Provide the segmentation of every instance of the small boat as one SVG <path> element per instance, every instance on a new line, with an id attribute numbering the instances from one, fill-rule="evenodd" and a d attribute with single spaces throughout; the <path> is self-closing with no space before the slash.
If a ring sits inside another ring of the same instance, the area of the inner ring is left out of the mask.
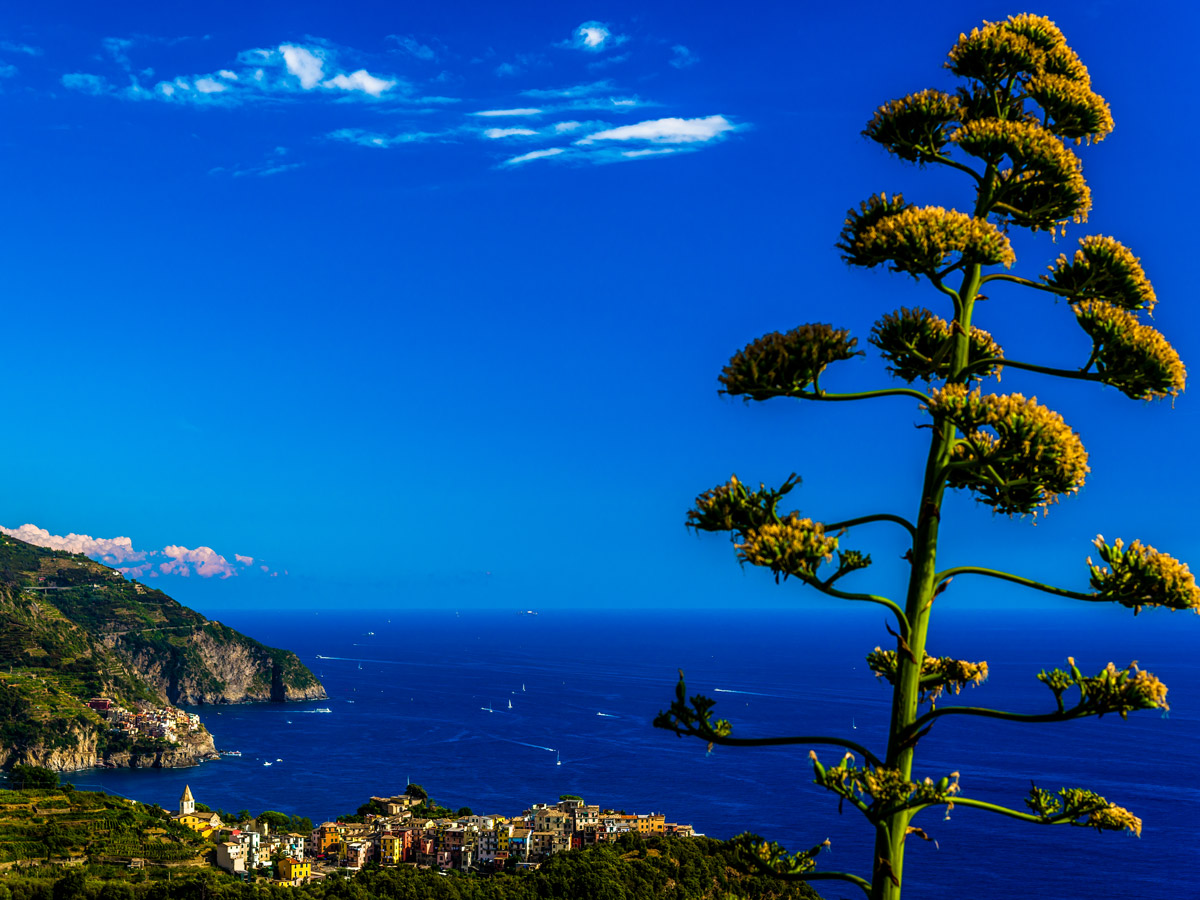
<path id="1" fill-rule="evenodd" d="M 238 757 L 242 756 L 241 750 L 223 750 L 219 752 L 221 756 Z"/>
<path id="2" fill-rule="evenodd" d="M 480 708 L 482 711 L 486 711 L 493 714 L 494 710 L 489 706 L 482 707 Z"/>
<path id="3" fill-rule="evenodd" d="M 509 699 L 508 702 L 508 706 L 507 708 L 511 710 L 513 708 L 512 705 L 511 699 Z"/>
<path id="4" fill-rule="evenodd" d="M 272 764 L 272 762 L 268 761 L 264 761 L 263 764 L 265 766 L 271 766 Z"/>
<path id="5" fill-rule="evenodd" d="M 362 668 L 361 661 L 358 665 L 358 670 L 362 670 Z"/>
<path id="6" fill-rule="evenodd" d="M 523 682 L 522 687 L 522 692 L 525 692 L 526 690 L 525 684 Z"/>
<path id="7" fill-rule="evenodd" d="M 279 762 L 280 762 L 284 761 L 280 758 L 278 758 L 274 761 Z"/>
<path id="8" fill-rule="evenodd" d="M 556 766 L 561 766 L 561 756 L 560 751 L 556 751 Z"/>
<path id="9" fill-rule="evenodd" d="M 852 730 L 856 730 L 857 726 L 854 718 L 852 716 Z"/>

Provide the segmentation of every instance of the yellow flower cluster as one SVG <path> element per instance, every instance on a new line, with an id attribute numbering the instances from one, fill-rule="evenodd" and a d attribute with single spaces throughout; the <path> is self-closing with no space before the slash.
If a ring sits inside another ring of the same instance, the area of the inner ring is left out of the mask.
<path id="1" fill-rule="evenodd" d="M 745 395 L 754 400 L 765 400 L 772 397 L 793 395 L 816 383 L 820 374 L 829 363 L 849 359 L 856 355 L 857 338 L 850 337 L 847 330 L 834 328 L 827 324 L 805 324 L 785 333 L 774 332 L 756 339 L 741 350 L 732 358 L 719 377 L 725 392 L 731 395 Z"/>
<path id="2" fill-rule="evenodd" d="M 1070 220 L 1084 222 L 1091 204 L 1090 190 L 1083 178 L 1080 159 L 1049 130 L 1031 122 L 994 119 L 968 121 L 948 138 L 968 153 L 986 160 L 997 161 L 1006 155 L 1014 165 L 1001 173 L 1001 183 L 993 199 L 1003 205 L 1002 209 L 1016 224 L 1036 230 L 1056 230 Z"/>
<path id="3" fill-rule="evenodd" d="M 816 570 L 822 563 L 831 561 L 838 545 L 838 537 L 826 535 L 822 524 L 806 518 L 801 519 L 796 512 L 777 523 L 768 523 L 746 530 L 742 543 L 735 545 L 741 559 L 753 565 L 769 568 L 775 574 L 777 582 L 780 576 L 792 576 L 807 580 L 815 577 Z"/>
<path id="4" fill-rule="evenodd" d="M 1083 676 L 1073 657 L 1068 657 L 1069 671 L 1057 668 L 1039 673 L 1037 678 L 1054 693 L 1060 712 L 1066 710 L 1062 696 L 1073 687 L 1079 689 L 1080 699 L 1073 711 L 1079 714 L 1100 716 L 1115 712 L 1125 719 L 1130 711 L 1149 709 L 1170 710 L 1166 698 L 1169 689 L 1152 673 L 1139 669 L 1136 660 L 1121 670 L 1111 662 L 1095 676 Z"/>
<path id="5" fill-rule="evenodd" d="M 1064 822 L 1081 827 L 1093 827 L 1100 830 L 1129 831 L 1140 837 L 1142 826 L 1142 820 L 1123 808 L 1111 803 L 1101 796 L 1090 790 L 1075 788 L 1064 788 L 1053 794 L 1034 785 L 1025 803 L 1034 813 L 1048 822 Z"/>
<path id="6" fill-rule="evenodd" d="M 1127 831 L 1140 838 L 1143 825 L 1142 820 L 1125 808 L 1110 803 L 1108 806 L 1090 813 L 1088 818 L 1083 824 L 1090 827 L 1094 827 L 1098 830 Z"/>
<path id="7" fill-rule="evenodd" d="M 1086 83 L 1061 75 L 1043 73 L 1030 80 L 1027 89 L 1029 96 L 1045 109 L 1053 122 L 1051 129 L 1054 133 L 1067 138 L 1074 138 L 1077 144 L 1086 138 L 1089 142 L 1100 141 L 1112 131 L 1114 126 L 1110 108 L 1104 98 L 1092 91 Z"/>
<path id="8" fill-rule="evenodd" d="M 881 218 L 858 233 L 846 261 L 869 267 L 888 262 L 893 270 L 916 275 L 932 275 L 958 257 L 970 263 L 1013 265 L 1015 255 L 1008 239 L 996 226 L 984 219 L 940 207 L 907 207 L 901 211 Z"/>
<path id="9" fill-rule="evenodd" d="M 935 782 L 927 777 L 920 783 L 906 779 L 898 768 L 879 766 L 874 767 L 854 765 L 854 755 L 848 752 L 835 767 L 826 769 L 813 750 L 808 754 L 815 773 L 814 782 L 848 799 L 857 799 L 865 795 L 873 800 L 873 815 L 880 818 L 900 809 L 947 802 L 960 791 L 958 771 Z"/>
<path id="10" fill-rule="evenodd" d="M 1063 253 L 1050 268 L 1050 276 L 1043 275 L 1042 280 L 1052 286 L 1068 292 L 1071 300 L 1094 299 L 1104 300 L 1126 309 L 1145 309 L 1151 313 L 1156 303 L 1156 294 L 1141 265 L 1140 259 L 1121 243 L 1110 237 L 1092 235 L 1079 240 L 1080 248 L 1070 260 Z"/>
<path id="11" fill-rule="evenodd" d="M 959 42 L 950 50 L 948 66 L 955 74 L 995 86 L 1009 79 L 1046 73 L 1066 77 L 1087 85 L 1091 81 L 1086 68 L 1066 42 L 1065 36 L 1053 21 L 1041 16 L 1022 14 L 1001 22 L 985 22 L 983 28 L 973 29 L 970 35 L 960 34 Z"/>
<path id="12" fill-rule="evenodd" d="M 905 202 L 902 194 L 897 192 L 891 198 L 884 192 L 872 196 L 858 205 L 858 209 L 852 208 L 848 210 L 836 247 L 843 252 L 843 258 L 850 264 L 869 266 L 877 265 L 878 261 L 871 261 L 858 257 L 856 249 L 861 235 L 885 217 L 891 216 L 908 208 L 912 205 Z"/>
<path id="13" fill-rule="evenodd" d="M 921 163 L 939 155 L 947 141 L 946 126 L 959 121 L 960 105 L 958 98 L 940 91 L 929 89 L 890 101 L 879 107 L 862 134 L 881 144 L 890 152 L 904 160 Z"/>
<path id="14" fill-rule="evenodd" d="M 777 519 L 776 507 L 780 499 L 801 483 L 799 477 L 792 473 L 779 488 L 770 489 L 761 483 L 757 491 L 749 491 L 734 474 L 728 482 L 703 493 L 697 497 L 694 508 L 688 511 L 686 526 L 695 530 L 715 532 L 743 531 L 754 526 Z"/>
<path id="15" fill-rule="evenodd" d="M 1142 606 L 1161 606 L 1176 610 L 1194 610 L 1200 614 L 1200 589 L 1186 564 L 1135 539 L 1126 550 L 1120 537 L 1110 546 L 1099 535 L 1093 543 L 1106 567 L 1096 565 L 1088 558 L 1091 585 L 1098 599 L 1113 601 L 1132 609 L 1137 613 Z"/>
<path id="16" fill-rule="evenodd" d="M 988 678 L 988 665 L 986 661 L 976 662 L 926 655 L 922 661 L 922 673 L 920 689 L 920 700 L 936 700 L 948 689 L 957 696 L 968 684 L 978 686 Z M 868 666 L 876 675 L 894 684 L 897 671 L 897 651 L 885 651 L 877 646 L 866 658 Z"/>
<path id="17" fill-rule="evenodd" d="M 925 308 L 902 308 L 897 313 L 885 314 L 872 328 L 870 343 L 879 348 L 883 357 L 890 363 L 889 370 L 893 375 L 911 383 L 918 378 L 929 381 L 936 377 L 945 379 L 950 376 L 953 331 L 950 324 Z M 972 326 L 968 354 L 968 367 L 981 360 L 1003 358 L 1003 351 L 988 332 Z M 975 380 L 1001 371 L 1002 365 L 990 364 L 985 367 L 970 369 L 970 377 Z"/>
<path id="18" fill-rule="evenodd" d="M 812 848 L 794 853 L 789 853 L 779 842 L 767 842 L 757 835 L 746 833 L 735 837 L 730 842 L 736 850 L 747 855 L 757 868 L 762 868 L 784 877 L 802 875 L 813 871 L 816 866 L 816 860 L 820 853 L 829 850 L 831 843 L 828 839 Z"/>
<path id="19" fill-rule="evenodd" d="M 1093 358 L 1104 383 L 1112 385 L 1134 399 L 1150 399 L 1176 395 L 1184 389 L 1186 382 L 1186 370 L 1178 354 L 1161 333 L 1150 326 L 1141 324 L 1133 313 L 1100 300 L 1089 300 L 1073 305 L 1077 320 L 1093 341 Z"/>
<path id="20" fill-rule="evenodd" d="M 1059 494 L 1073 493 L 1081 487 L 1088 473 L 1087 454 L 1077 434 L 1066 424 L 1061 415 L 1021 395 L 982 395 L 978 389 L 972 392 L 963 384 L 952 384 L 933 391 L 929 411 L 936 418 L 951 421 L 965 437 L 956 447 L 948 480 L 949 487 L 971 489 L 998 512 L 1010 514 L 1034 513 L 1056 501 Z"/>

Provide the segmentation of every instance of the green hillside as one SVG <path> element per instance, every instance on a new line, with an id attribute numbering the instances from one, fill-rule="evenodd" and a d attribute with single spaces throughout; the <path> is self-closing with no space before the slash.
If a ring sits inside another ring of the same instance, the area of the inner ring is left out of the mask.
<path id="1" fill-rule="evenodd" d="M 60 769 L 88 765 L 87 756 L 108 757 L 115 753 L 143 754 L 142 761 L 118 760 L 119 765 L 177 765 L 188 759 L 144 760 L 163 747 L 110 730 L 101 717 L 85 706 L 90 698 L 104 696 L 131 710 L 140 703 L 155 706 L 319 698 L 326 696 L 320 683 L 292 652 L 268 647 L 186 607 L 159 590 L 125 579 L 120 573 L 86 557 L 42 548 L 0 534 L 0 766 L 25 761 Z M 205 739 L 208 747 L 194 746 L 192 756 L 211 750 L 211 739 Z"/>

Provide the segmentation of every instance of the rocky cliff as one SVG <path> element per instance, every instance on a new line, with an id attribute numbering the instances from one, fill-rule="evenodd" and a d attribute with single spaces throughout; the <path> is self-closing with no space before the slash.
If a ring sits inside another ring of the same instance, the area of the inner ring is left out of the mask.
<path id="1" fill-rule="evenodd" d="M 26 762 L 64 771 L 104 764 L 137 767 L 190 765 L 215 751 L 208 731 L 189 734 L 175 744 L 138 738 L 133 744 L 109 731 L 109 723 L 86 706 L 90 697 L 109 697 L 125 708 L 317 699 L 326 697 L 323 686 L 292 652 L 268 646 L 185 607 L 162 592 L 126 579 L 119 573 L 85 557 L 39 548 L 0 534 L 0 767 Z"/>

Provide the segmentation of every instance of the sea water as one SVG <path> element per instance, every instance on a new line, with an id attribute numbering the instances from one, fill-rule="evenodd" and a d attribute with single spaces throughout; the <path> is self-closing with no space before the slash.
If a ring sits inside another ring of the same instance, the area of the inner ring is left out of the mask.
<path id="1" fill-rule="evenodd" d="M 198 708 L 218 747 L 243 753 L 184 770 L 88 771 L 70 776 L 76 784 L 174 808 L 186 783 L 200 802 L 230 811 L 273 809 L 322 821 L 354 810 L 371 796 L 401 793 L 409 781 L 419 783 L 443 806 L 510 815 L 568 793 L 626 812 L 658 812 L 718 839 L 750 830 L 797 849 L 833 841 L 820 867 L 869 874 L 872 832 L 853 808 L 838 815 L 836 798 L 813 785 L 807 748 L 716 748 L 651 727 L 655 714 L 670 703 L 680 667 L 690 690 L 718 699 L 716 714 L 733 722 L 735 736 L 839 734 L 882 754 L 890 689 L 869 671 L 862 657 L 877 644 L 890 647 L 881 612 L 749 610 L 737 612 L 418 612 L 393 610 L 224 613 L 220 619 L 270 645 L 292 648 L 326 685 L 329 700 Z M 1086 674 L 1136 659 L 1170 686 L 1171 717 L 1153 711 L 1052 725 L 1022 725 L 968 717 L 943 717 L 920 746 L 916 775 L 935 779 L 958 770 L 964 795 L 1020 809 L 1032 779 L 1043 788 L 1089 787 L 1145 819 L 1142 838 L 1081 828 L 1026 824 L 968 808 L 927 810 L 916 821 L 933 840 L 908 839 L 906 897 L 1066 899 L 1119 893 L 1147 900 L 1192 896 L 1200 855 L 1200 801 L 1194 754 L 1200 743 L 1200 675 L 1195 648 L 1200 622 L 1189 616 L 1074 607 L 1042 610 L 943 612 L 936 621 L 929 648 L 936 654 L 990 662 L 989 682 L 942 701 L 1027 712 L 1051 711 L 1054 697 L 1034 676 L 1073 655 Z M 827 766 L 842 756 L 834 747 L 816 749 Z M 841 897 L 853 889 L 825 884 L 825 896 Z"/>

